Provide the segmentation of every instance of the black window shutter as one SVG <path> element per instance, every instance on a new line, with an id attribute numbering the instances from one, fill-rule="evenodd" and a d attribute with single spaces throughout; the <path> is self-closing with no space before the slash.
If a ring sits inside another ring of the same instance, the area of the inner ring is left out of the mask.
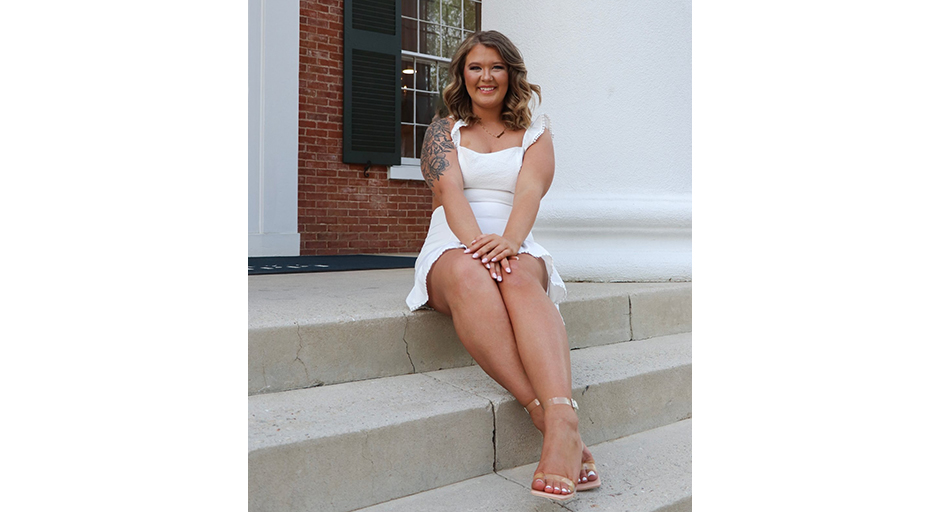
<path id="1" fill-rule="evenodd" d="M 344 60 L 343 161 L 347 163 L 369 163 L 377 165 L 401 165 L 401 116 L 400 93 L 401 58 L 401 0 L 345 0 L 344 5 Z"/>

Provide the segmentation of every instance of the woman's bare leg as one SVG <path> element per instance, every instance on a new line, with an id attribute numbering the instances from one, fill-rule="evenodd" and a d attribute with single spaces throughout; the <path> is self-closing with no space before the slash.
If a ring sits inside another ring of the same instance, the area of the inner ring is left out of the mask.
<path id="1" fill-rule="evenodd" d="M 520 254 L 519 259 L 510 261 L 512 273 L 504 273 L 499 289 L 511 323 L 522 365 L 544 409 L 544 439 L 538 472 L 561 475 L 575 482 L 579 481 L 581 472 L 580 461 L 584 447 L 578 432 L 578 418 L 571 406 L 551 404 L 547 401 L 554 397 L 572 397 L 570 354 L 567 336 L 560 314 L 545 292 L 548 278 L 544 263 L 528 254 Z M 560 494 L 562 482 L 547 476 L 544 483 L 538 480 L 533 482 L 533 489 Z"/>
<path id="2" fill-rule="evenodd" d="M 529 403 L 536 395 L 522 365 L 516 346 L 512 325 L 496 283 L 480 262 L 459 249 L 445 251 L 429 272 L 427 283 L 429 298 L 428 304 L 436 310 L 453 318 L 454 326 L 460 340 L 468 352 L 485 372 L 523 404 Z"/>
<path id="3" fill-rule="evenodd" d="M 439 312 L 452 317 L 458 337 L 468 352 L 487 374 L 508 391 L 522 404 L 526 405 L 537 396 L 522 364 L 516 344 L 512 326 L 500 290 L 480 262 L 459 250 L 447 250 L 434 265 L 428 275 L 427 284 L 429 296 L 429 305 Z M 533 423 L 540 432 L 545 433 L 545 416 L 542 408 L 534 408 L 530 415 Z M 592 460 L 591 452 L 582 442 L 582 461 Z M 589 476 L 581 470 L 578 481 L 597 480 L 596 474 Z M 541 294 L 545 295 L 546 277 Z M 505 280 L 512 274 L 503 274 Z"/>

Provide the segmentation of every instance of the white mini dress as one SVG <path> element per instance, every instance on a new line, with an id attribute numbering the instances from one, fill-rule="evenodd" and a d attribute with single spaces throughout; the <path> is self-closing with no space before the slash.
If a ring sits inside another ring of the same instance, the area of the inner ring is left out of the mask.
<path id="1" fill-rule="evenodd" d="M 516 183 L 522 164 L 525 151 L 547 130 L 552 135 L 549 117 L 542 114 L 535 118 L 524 134 L 522 145 L 490 153 L 480 153 L 460 146 L 460 128 L 468 125 L 462 120 L 457 121 L 452 129 L 451 135 L 455 146 L 464 183 L 464 192 L 482 232 L 500 234 L 504 232 L 511 211 Z M 427 277 L 432 266 L 446 250 L 459 248 L 466 249 L 447 224 L 443 206 L 439 206 L 432 213 L 429 229 L 425 242 L 415 264 L 415 285 L 406 300 L 411 312 L 425 306 L 428 300 Z M 556 305 L 566 298 L 566 288 L 553 264 L 552 256 L 542 246 L 535 242 L 530 231 L 522 244 L 519 253 L 526 253 L 542 260 L 551 279 L 547 292 L 549 297 Z"/>

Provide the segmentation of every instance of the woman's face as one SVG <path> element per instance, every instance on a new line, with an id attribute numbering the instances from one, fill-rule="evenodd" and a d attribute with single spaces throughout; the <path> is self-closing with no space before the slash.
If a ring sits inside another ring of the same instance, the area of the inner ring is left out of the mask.
<path id="1" fill-rule="evenodd" d="M 466 57 L 463 73 L 466 88 L 474 106 L 486 109 L 502 109 L 504 98 L 508 91 L 509 77 L 508 66 L 503 62 L 502 58 L 497 50 L 477 43 L 471 50 Z"/>

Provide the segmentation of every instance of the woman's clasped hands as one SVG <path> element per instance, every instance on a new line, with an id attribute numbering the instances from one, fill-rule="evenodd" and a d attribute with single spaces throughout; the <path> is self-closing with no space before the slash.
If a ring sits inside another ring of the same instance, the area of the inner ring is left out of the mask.
<path id="1" fill-rule="evenodd" d="M 472 258 L 477 259 L 489 270 L 492 278 L 498 282 L 502 282 L 502 273 L 511 274 L 510 259 L 518 259 L 517 255 L 521 245 L 499 235 L 493 234 L 484 234 L 476 237 L 466 249 L 464 254 L 472 254 Z"/>

